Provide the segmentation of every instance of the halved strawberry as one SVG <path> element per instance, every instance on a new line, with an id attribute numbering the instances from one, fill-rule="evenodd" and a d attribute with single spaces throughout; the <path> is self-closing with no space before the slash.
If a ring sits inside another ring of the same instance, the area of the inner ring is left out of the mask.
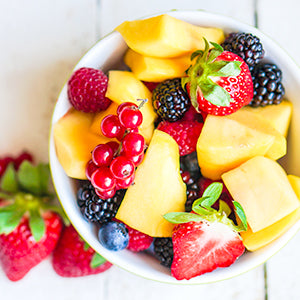
<path id="1" fill-rule="evenodd" d="M 194 277 L 214 270 L 219 267 L 227 267 L 234 263 L 238 257 L 243 254 L 245 248 L 238 232 L 247 229 L 247 221 L 243 210 L 239 203 L 233 202 L 237 213 L 242 221 L 240 226 L 235 225 L 232 220 L 227 217 L 231 211 L 226 203 L 220 199 L 219 204 L 219 210 L 212 209 L 212 206 L 217 200 L 221 194 L 223 186 L 220 182 L 213 182 L 205 191 L 202 197 L 193 203 L 193 213 L 184 213 L 179 212 L 169 213 L 164 216 L 170 222 L 177 224 L 174 228 L 172 236 L 174 256 L 171 268 L 171 273 L 177 280 L 190 279 Z"/>
<path id="2" fill-rule="evenodd" d="M 243 106 L 248 104 L 253 99 L 253 84 L 250 71 L 247 65 L 240 56 L 228 51 L 223 51 L 222 47 L 215 43 L 210 43 L 215 47 L 210 50 L 208 42 L 205 40 L 206 47 L 204 51 L 200 50 L 192 54 L 192 60 L 197 58 L 195 63 L 189 69 L 186 77 L 182 78 L 182 84 L 187 90 L 190 96 L 193 106 L 199 111 L 203 111 L 209 114 L 217 115 L 221 116 L 230 114 L 236 111 Z"/>

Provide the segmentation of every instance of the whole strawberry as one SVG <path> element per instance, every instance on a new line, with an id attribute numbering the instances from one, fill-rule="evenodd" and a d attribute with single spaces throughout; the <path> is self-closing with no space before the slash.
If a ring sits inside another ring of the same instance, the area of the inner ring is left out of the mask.
<path id="1" fill-rule="evenodd" d="M 111 102 L 105 95 L 107 89 L 108 79 L 106 75 L 100 70 L 95 69 L 91 68 L 83 67 L 74 72 L 70 79 L 68 83 L 68 97 L 70 102 L 75 109 L 81 111 L 88 113 L 93 113 L 105 110 L 107 109 Z"/>
<path id="2" fill-rule="evenodd" d="M 216 181 L 206 189 L 202 197 L 193 203 L 193 213 L 184 213 L 179 212 L 169 213 L 164 216 L 169 222 L 177 224 L 174 228 L 172 238 L 174 255 L 171 270 L 172 275 L 178 280 L 189 279 L 214 270 L 219 267 L 227 267 L 234 263 L 238 257 L 244 253 L 245 248 L 241 239 L 238 233 L 240 231 L 246 230 L 247 224 L 246 218 L 243 210 L 239 203 L 234 202 L 235 210 L 241 221 L 241 225 L 235 225 L 232 220 L 227 217 L 231 211 L 227 204 L 220 199 L 219 210 L 212 209 L 212 205 L 217 201 L 222 192 L 222 184 Z"/>
<path id="3" fill-rule="evenodd" d="M 228 51 L 223 51 L 222 47 L 215 43 L 210 43 L 215 47 L 210 50 L 208 42 L 205 40 L 206 47 L 204 51 L 197 51 L 192 54 L 192 60 L 196 59 L 195 63 L 189 69 L 187 73 L 187 77 L 182 78 L 182 84 L 187 90 L 190 96 L 193 106 L 199 111 L 203 111 L 211 114 L 220 116 L 230 114 L 236 111 L 243 106 L 248 104 L 253 99 L 253 84 L 250 71 L 247 65 L 240 56 Z"/>
<path id="4" fill-rule="evenodd" d="M 158 129 L 167 133 L 178 143 L 180 156 L 184 156 L 196 151 L 196 147 L 197 141 L 203 127 L 203 123 L 199 123 L 198 121 L 190 120 L 180 120 L 175 122 L 163 121 L 158 125 L 157 129 Z"/>
<path id="5" fill-rule="evenodd" d="M 60 239 L 56 248 L 53 253 L 53 257 L 52 264 L 54 269 L 57 274 L 63 277 L 78 277 L 101 273 L 105 271 L 110 268 L 112 264 L 106 261 L 103 257 L 98 254 L 82 240 L 74 228 L 70 224 L 70 226 L 64 228 Z"/>
<path id="6" fill-rule="evenodd" d="M 48 184 L 50 173 L 48 165 L 40 164 L 34 167 L 27 159 L 18 166 L 18 171 L 15 170 L 12 163 L 10 163 L 1 179 L 0 190 L 1 198 L 5 199 L 4 205 L 0 207 L 0 263 L 5 273 L 10 280 L 15 281 L 22 279 L 30 270 L 49 255 L 54 249 L 59 238 L 62 227 L 62 222 L 60 217 L 54 211 L 60 212 L 60 209 L 52 205 L 49 201 L 52 197 L 48 190 Z"/>

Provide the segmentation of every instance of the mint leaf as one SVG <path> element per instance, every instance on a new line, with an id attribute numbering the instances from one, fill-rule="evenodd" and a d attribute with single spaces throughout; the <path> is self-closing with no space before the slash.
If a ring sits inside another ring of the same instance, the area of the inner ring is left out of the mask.
<path id="1" fill-rule="evenodd" d="M 198 222 L 203 220 L 203 219 L 200 215 L 192 214 L 194 213 L 176 212 L 170 212 L 172 213 L 168 213 L 163 216 L 165 219 L 171 223 L 176 224 L 187 223 L 193 221 Z"/>
<path id="2" fill-rule="evenodd" d="M 241 222 L 242 227 L 241 227 L 240 231 L 246 231 L 248 227 L 247 220 L 244 210 L 239 202 L 235 201 L 233 201 L 234 206 L 236 210 L 235 211 L 242 223 Z"/>
<path id="3" fill-rule="evenodd" d="M 2 175 L 1 181 L 0 188 L 4 191 L 12 193 L 16 193 L 18 190 L 18 184 L 15 170 L 12 163 L 10 163 L 7 168 L 3 176 Z"/>
<path id="4" fill-rule="evenodd" d="M 211 207 L 219 198 L 222 192 L 223 186 L 223 184 L 219 182 L 214 182 L 208 186 L 205 190 L 202 196 L 207 198 L 200 204 L 204 207 L 207 208 L 211 208 Z"/>
<path id="5" fill-rule="evenodd" d="M 225 213 L 227 217 L 228 216 L 231 214 L 231 210 L 227 203 L 225 201 L 221 200 L 219 200 L 219 213 Z"/>
<path id="6" fill-rule="evenodd" d="M 210 76 L 221 77 L 235 76 L 235 77 L 239 75 L 241 71 L 240 64 L 241 66 L 241 62 L 235 61 L 230 61 L 232 62 L 225 63 L 227 64 L 218 71 L 211 74 L 210 75 Z"/>
<path id="7" fill-rule="evenodd" d="M 101 254 L 95 253 L 94 254 L 90 263 L 91 268 L 93 268 L 93 269 L 98 267 L 104 263 L 106 262 L 105 258 L 100 255 Z"/>
<path id="8" fill-rule="evenodd" d="M 45 221 L 44 220 L 40 214 L 37 209 L 30 210 L 29 226 L 32 234 L 36 242 L 39 242 L 42 237 L 44 236 L 46 229 Z"/>
<path id="9" fill-rule="evenodd" d="M 194 201 L 193 205 L 192 206 L 192 210 L 198 214 L 201 215 L 208 215 L 210 213 L 207 209 L 202 207 L 202 205 L 203 201 L 207 200 L 209 197 L 205 196 L 207 197 L 202 197 Z"/>

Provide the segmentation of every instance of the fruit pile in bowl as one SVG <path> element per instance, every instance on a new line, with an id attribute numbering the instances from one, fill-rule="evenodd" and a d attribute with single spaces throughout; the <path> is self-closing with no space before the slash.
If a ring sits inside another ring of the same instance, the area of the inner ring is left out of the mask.
<path id="1" fill-rule="evenodd" d="M 53 114 L 50 141 L 50 164 L 56 191 L 69 218 L 82 237 L 98 252 L 111 262 L 135 274 L 158 281 L 184 284 L 212 282 L 232 277 L 258 266 L 279 250 L 299 230 L 300 204 L 299 149 L 297 121 L 300 111 L 300 105 L 296 97 L 300 88 L 299 71 L 290 58 L 272 41 L 254 28 L 225 17 L 198 11 L 177 11 L 140 20 L 125 22 L 98 43 L 81 59 L 59 97 Z"/>

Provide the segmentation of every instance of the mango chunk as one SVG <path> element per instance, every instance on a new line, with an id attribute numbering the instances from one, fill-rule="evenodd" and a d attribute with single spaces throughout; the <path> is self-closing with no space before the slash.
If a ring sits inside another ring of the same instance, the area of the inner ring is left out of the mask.
<path id="1" fill-rule="evenodd" d="M 155 57 L 167 57 L 167 58 L 179 56 L 192 52 L 196 50 L 205 48 L 203 37 L 210 41 L 221 44 L 224 39 L 224 34 L 222 29 L 216 28 L 209 28 L 197 26 L 191 24 L 165 14 L 146 19 L 133 21 L 125 21 L 114 30 L 118 31 L 122 35 L 128 46 L 130 48 L 143 55 Z"/>
<path id="2" fill-rule="evenodd" d="M 139 128 L 140 132 L 144 137 L 147 144 L 150 142 L 154 129 L 154 122 L 157 117 L 152 105 L 152 94 L 144 84 L 138 79 L 135 76 L 132 72 L 113 70 L 109 72 L 108 78 L 109 77 L 107 90 L 106 95 L 111 100 L 119 105 L 124 102 L 132 102 L 138 105 L 141 103 L 138 99 L 146 99 L 148 100 L 141 109 L 143 116 L 143 122 Z"/>
<path id="3" fill-rule="evenodd" d="M 241 236 L 244 244 L 246 248 L 250 251 L 255 251 L 267 245 L 279 237 L 291 228 L 296 222 L 300 220 L 300 207 L 299 207 L 288 215 L 275 223 L 261 230 L 253 233 L 250 227 L 246 232 L 241 232 Z M 288 179 L 300 202 L 300 177 L 292 175 L 288 175 Z"/>
<path id="4" fill-rule="evenodd" d="M 276 162 L 268 158 L 262 156 L 258 156 L 249 160 L 238 167 L 222 175 L 222 179 L 228 189 L 234 200 L 239 202 L 244 208 L 248 223 L 251 229 L 254 233 L 264 229 L 285 217 L 299 207 L 299 201 L 291 185 L 283 168 Z"/>
<path id="5" fill-rule="evenodd" d="M 201 133 L 197 142 L 197 150 L 198 162 L 203 176 L 215 180 L 220 179 L 223 173 L 237 167 L 242 163 L 253 157 L 258 155 L 267 156 L 275 160 L 282 156 L 286 153 L 286 139 L 266 121 L 262 117 L 250 112 L 240 110 L 228 116 L 218 116 L 208 115 L 206 119 Z"/>
<path id="6" fill-rule="evenodd" d="M 182 180 L 180 173 L 179 150 L 177 143 L 170 135 L 159 130 L 155 130 L 151 141 L 142 163 L 138 167 L 136 171 L 134 185 L 130 186 L 126 192 L 125 196 L 117 213 L 116 218 L 127 224 L 131 227 L 144 233 L 154 237 L 171 237 L 174 225 L 163 219 L 163 215 L 169 212 L 184 211 L 186 196 L 186 186 Z"/>
<path id="7" fill-rule="evenodd" d="M 91 158 L 91 152 L 95 146 L 101 143 L 105 143 L 109 141 L 109 139 L 100 134 L 97 135 L 89 131 L 95 114 L 84 113 L 71 108 L 68 112 L 55 123 L 53 129 L 54 140 L 58 159 L 64 170 L 69 177 L 80 179 L 86 179 L 85 170 L 86 164 Z"/>
<path id="8" fill-rule="evenodd" d="M 174 58 L 158 58 L 146 56 L 140 54 L 130 49 L 129 48 L 125 55 L 124 60 L 138 79 L 145 81 L 154 82 L 161 82 L 167 79 L 170 79 L 178 77 L 183 77 L 185 74 L 185 72 L 191 64 L 190 55 L 187 55 Z"/>
<path id="9" fill-rule="evenodd" d="M 256 113 L 261 116 L 266 120 L 280 133 L 284 136 L 286 137 L 287 135 L 290 122 L 292 114 L 292 103 L 286 100 L 285 100 L 280 103 L 281 104 L 275 105 L 268 105 L 264 107 L 258 107 L 244 106 L 241 110 L 246 110 L 251 112 Z"/>

